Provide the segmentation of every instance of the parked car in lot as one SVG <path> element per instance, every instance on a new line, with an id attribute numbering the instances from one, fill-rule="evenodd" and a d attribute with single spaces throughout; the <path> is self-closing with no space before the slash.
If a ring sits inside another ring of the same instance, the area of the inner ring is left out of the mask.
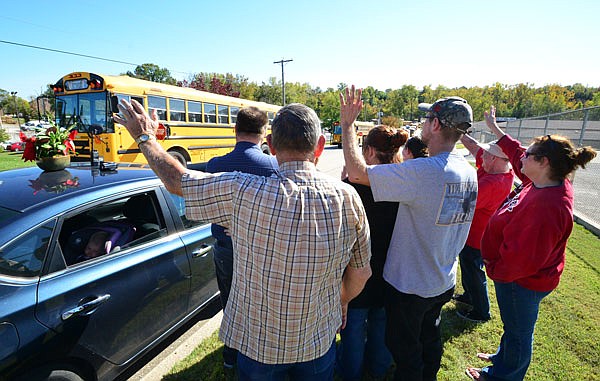
<path id="1" fill-rule="evenodd" d="M 35 167 L 0 172 L 0 380 L 112 380 L 218 297 L 213 260 L 213 240 L 208 223 L 187 220 L 184 215 L 184 199 L 168 192 L 151 170 L 139 168 L 124 168 L 122 164 L 116 171 L 102 171 L 88 167 L 70 167 L 63 171 L 43 172 Z M 89 260 L 82 256 L 90 237 L 98 232 L 104 243 L 101 254 Z"/>
<path id="2" fill-rule="evenodd" d="M 25 147 L 25 142 L 22 142 L 18 141 L 20 142 L 16 142 L 8 144 L 6 147 L 7 150 L 12 152 L 16 152 L 23 151 Z"/>
<path id="3" fill-rule="evenodd" d="M 31 121 L 25 123 L 20 127 L 21 131 L 32 131 L 35 126 L 37 126 L 38 123 Z"/>

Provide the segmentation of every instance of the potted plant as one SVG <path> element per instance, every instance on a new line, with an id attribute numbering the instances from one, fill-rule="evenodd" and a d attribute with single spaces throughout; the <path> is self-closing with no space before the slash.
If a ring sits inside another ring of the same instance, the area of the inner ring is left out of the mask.
<path id="1" fill-rule="evenodd" d="M 76 153 L 73 141 L 77 133 L 73 125 L 67 128 L 59 127 L 52 121 L 50 127 L 34 127 L 34 135 L 28 136 L 20 131 L 20 140 L 25 143 L 25 148 L 22 157 L 23 161 L 35 161 L 39 168 L 48 171 L 61 170 L 67 167 L 70 163 L 70 152 Z"/>

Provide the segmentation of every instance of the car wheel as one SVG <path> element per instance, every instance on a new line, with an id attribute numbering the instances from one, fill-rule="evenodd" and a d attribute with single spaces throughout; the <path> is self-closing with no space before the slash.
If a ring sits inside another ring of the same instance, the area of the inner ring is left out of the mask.
<path id="1" fill-rule="evenodd" d="M 56 369 L 62 366 L 54 365 L 56 366 L 50 367 L 41 368 L 28 374 L 25 377 L 17 379 L 24 381 L 24 380 L 33 381 L 84 381 L 84 378 L 77 374 L 75 370 L 69 367 L 65 366 L 66 369 Z"/>
<path id="2" fill-rule="evenodd" d="M 176 151 L 170 151 L 169 154 L 185 167 L 187 168 L 187 162 L 184 156 L 180 153 Z"/>

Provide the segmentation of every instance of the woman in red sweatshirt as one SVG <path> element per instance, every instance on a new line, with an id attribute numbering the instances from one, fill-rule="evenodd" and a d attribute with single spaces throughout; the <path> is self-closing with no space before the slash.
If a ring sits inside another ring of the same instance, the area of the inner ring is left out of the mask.
<path id="1" fill-rule="evenodd" d="M 489 113 L 485 113 L 487 125 L 499 139 L 497 143 L 509 158 L 515 173 L 523 183 L 492 216 L 484 232 L 481 243 L 481 252 L 486 268 L 487 275 L 494 281 L 496 295 L 504 330 L 497 352 L 493 354 L 478 353 L 479 358 L 492 364 L 482 369 L 467 368 L 466 374 L 474 380 L 523 380 L 531 359 L 534 329 L 541 300 L 557 287 L 565 262 L 565 248 L 573 226 L 573 186 L 568 177 L 577 167 L 583 167 L 597 155 L 591 147 L 575 148 L 567 138 L 557 135 L 548 135 L 535 138 L 527 150 L 516 140 L 505 134 L 497 125 L 495 119 L 495 109 L 492 105 Z"/>

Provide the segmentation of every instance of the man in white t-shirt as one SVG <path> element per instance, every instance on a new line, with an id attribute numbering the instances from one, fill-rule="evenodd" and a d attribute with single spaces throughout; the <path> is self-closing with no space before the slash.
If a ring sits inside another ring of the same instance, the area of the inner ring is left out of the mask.
<path id="1" fill-rule="evenodd" d="M 421 137 L 428 147 L 430 156 L 396 164 L 367 166 L 359 153 L 352 126 L 362 107 L 361 90 L 355 91 L 354 86 L 340 96 L 341 106 L 342 145 L 350 181 L 371 186 L 375 201 L 399 201 L 399 208 L 384 270 L 384 278 L 390 285 L 386 298 L 386 343 L 396 362 L 395 380 L 435 380 L 440 364 L 443 349 L 439 328 L 441 307 L 451 299 L 456 282 L 457 258 L 465 243 L 473 216 L 477 194 L 477 179 L 475 169 L 459 154 L 453 151 L 456 143 L 472 124 L 472 111 L 466 100 L 458 97 L 441 98 L 432 104 L 420 104 L 419 109 L 427 113 Z"/>

